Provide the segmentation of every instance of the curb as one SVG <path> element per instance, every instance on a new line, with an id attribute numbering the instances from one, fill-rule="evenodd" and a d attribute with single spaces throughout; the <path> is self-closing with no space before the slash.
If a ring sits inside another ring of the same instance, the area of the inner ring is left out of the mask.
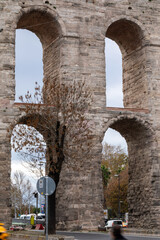
<path id="1" fill-rule="evenodd" d="M 156 236 L 160 236 L 160 230 L 152 229 L 143 229 L 129 228 L 125 228 L 124 230 L 123 228 L 123 233 L 128 234 L 141 235 L 150 236 L 154 236 L 152 235 Z"/>
<path id="2" fill-rule="evenodd" d="M 25 234 L 15 233 L 10 233 L 9 238 L 11 240 L 45 240 L 46 238 L 45 236 L 36 235 L 32 234 L 34 235 Z M 50 240 L 74 240 L 74 237 L 70 236 L 54 235 L 50 235 L 48 238 Z"/>

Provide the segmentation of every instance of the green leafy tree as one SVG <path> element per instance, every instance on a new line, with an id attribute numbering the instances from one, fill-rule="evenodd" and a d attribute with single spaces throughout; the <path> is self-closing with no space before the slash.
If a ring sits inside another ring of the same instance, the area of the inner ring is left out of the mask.
<path id="1" fill-rule="evenodd" d="M 110 178 L 110 174 L 111 174 L 107 167 L 105 165 L 101 165 L 102 174 L 103 180 L 103 186 L 106 187 Z"/>

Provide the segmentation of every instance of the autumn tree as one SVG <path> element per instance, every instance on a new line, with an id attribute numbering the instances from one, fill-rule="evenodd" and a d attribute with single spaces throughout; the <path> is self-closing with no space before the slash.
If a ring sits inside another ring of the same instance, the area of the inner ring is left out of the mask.
<path id="1" fill-rule="evenodd" d="M 115 146 L 109 145 L 105 142 L 103 149 L 103 157 L 101 166 L 102 172 L 103 181 L 104 195 L 104 208 L 112 208 L 113 213 L 117 215 L 118 211 L 118 199 L 120 198 L 121 203 L 123 200 L 123 204 L 121 204 L 125 210 L 126 208 L 127 210 L 127 200 L 128 180 L 128 156 L 120 146 Z M 119 189 L 117 178 L 114 176 L 116 175 L 120 176 L 120 185 L 121 183 L 120 192 L 120 196 L 118 196 Z"/>
<path id="2" fill-rule="evenodd" d="M 113 176 L 110 180 L 106 189 L 105 190 L 104 194 L 106 201 L 107 206 L 108 208 L 112 209 L 113 216 L 118 216 L 118 200 L 120 200 L 121 214 L 128 212 L 127 194 L 128 190 L 128 167 L 126 167 L 120 174 L 120 193 L 119 191 L 119 187 L 118 178 Z"/>
<path id="3" fill-rule="evenodd" d="M 124 170 L 128 162 L 128 156 L 121 147 L 122 146 L 116 146 L 110 145 L 106 143 L 105 143 L 103 147 L 102 165 L 106 167 L 110 172 L 113 177 L 115 174 L 119 174 L 122 170 Z"/>
<path id="4" fill-rule="evenodd" d="M 58 185 L 63 162 L 72 159 L 69 163 L 75 165 L 78 151 L 79 159 L 80 162 L 83 158 L 84 154 L 89 154 L 89 150 L 92 143 L 92 126 L 91 121 L 87 118 L 88 108 L 91 103 L 91 92 L 84 82 L 74 81 L 70 83 L 61 83 L 58 81 L 50 83 L 46 83 L 42 91 L 36 83 L 35 92 L 32 96 L 28 91 L 25 97 L 20 97 L 21 102 L 24 103 L 22 108 L 25 113 L 19 123 L 22 123 L 32 127 L 29 132 L 26 132 L 26 128 L 20 127 L 17 132 L 15 129 L 12 139 L 12 143 L 13 149 L 17 152 L 22 152 L 27 150 L 31 158 L 35 155 L 39 154 L 46 157 L 46 171 L 49 176 L 54 179 L 56 186 Z M 55 213 L 56 205 L 55 199 L 56 192 L 49 197 L 49 233 L 51 234 L 55 233 L 56 211 Z M 31 129 L 34 128 L 42 134 L 44 141 L 40 140 L 39 135 Z"/>

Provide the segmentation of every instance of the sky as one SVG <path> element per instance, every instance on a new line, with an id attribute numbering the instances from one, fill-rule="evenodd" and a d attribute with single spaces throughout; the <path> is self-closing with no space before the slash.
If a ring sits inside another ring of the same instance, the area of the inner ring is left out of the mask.
<path id="1" fill-rule="evenodd" d="M 42 57 L 43 55 L 42 50 L 42 46 L 38 37 L 33 33 L 27 30 L 18 29 L 16 32 L 16 66 L 15 70 L 16 88 L 16 92 L 15 101 L 18 102 L 19 100 L 19 96 L 24 95 L 29 89 L 29 92 L 34 92 L 35 81 L 42 86 L 43 84 L 43 66 Z M 107 101 L 107 107 L 123 107 L 122 81 L 122 56 L 119 48 L 117 44 L 111 40 L 106 38 L 105 41 L 106 69 Z M 116 131 L 111 129 L 108 129 L 104 137 L 103 143 L 106 142 L 109 144 L 117 146 L 120 145 L 127 153 L 127 147 L 125 139 Z M 28 176 L 33 178 L 28 170 L 27 172 L 22 165 L 21 167 L 21 162 L 18 157 L 16 153 L 12 150 L 12 174 L 16 169 L 25 171 Z"/>

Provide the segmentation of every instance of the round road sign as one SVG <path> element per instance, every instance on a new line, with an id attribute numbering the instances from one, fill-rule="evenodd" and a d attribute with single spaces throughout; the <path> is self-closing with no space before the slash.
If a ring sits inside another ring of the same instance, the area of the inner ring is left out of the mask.
<path id="1" fill-rule="evenodd" d="M 56 185 L 53 179 L 47 176 L 43 177 L 41 177 L 37 182 L 37 191 L 42 195 L 52 195 L 54 192 L 56 188 Z"/>

